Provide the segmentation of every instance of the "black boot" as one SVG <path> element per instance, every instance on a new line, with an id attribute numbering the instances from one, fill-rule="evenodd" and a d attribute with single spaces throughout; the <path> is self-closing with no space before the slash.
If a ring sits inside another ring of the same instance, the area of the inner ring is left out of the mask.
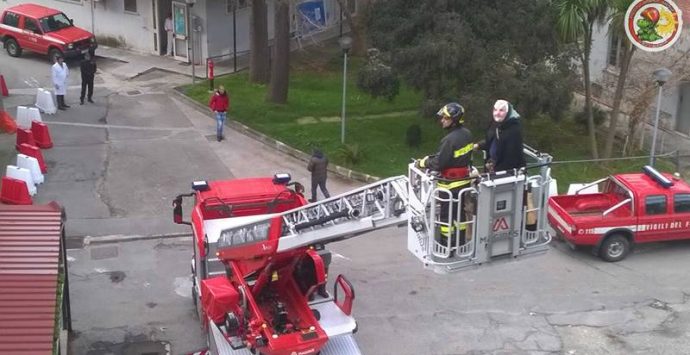
<path id="1" fill-rule="evenodd" d="M 57 101 L 57 108 L 60 110 L 64 110 L 66 109 L 64 103 L 64 96 L 62 95 L 56 95 Z"/>

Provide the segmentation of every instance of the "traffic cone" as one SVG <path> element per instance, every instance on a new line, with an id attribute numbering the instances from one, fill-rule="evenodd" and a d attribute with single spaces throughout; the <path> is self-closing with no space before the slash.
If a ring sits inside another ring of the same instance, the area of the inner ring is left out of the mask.
<path id="1" fill-rule="evenodd" d="M 33 135 L 37 146 L 43 149 L 47 149 L 52 148 L 53 144 L 49 131 L 48 126 L 42 122 L 32 121 L 31 131 L 33 131 Z"/>
<path id="2" fill-rule="evenodd" d="M 10 114 L 5 111 L 0 111 L 0 130 L 6 133 L 13 134 L 15 133 L 17 129 L 17 125 L 15 121 L 11 116 Z"/>
<path id="3" fill-rule="evenodd" d="M 19 128 L 21 129 L 17 129 L 16 136 L 16 144 L 15 146 L 18 151 L 20 149 L 19 148 L 22 143 L 26 143 L 26 144 L 35 146 L 38 144 L 36 144 L 32 130 Z"/>
<path id="4" fill-rule="evenodd" d="M 0 89 L 2 96 L 6 97 L 9 96 L 8 88 L 7 88 L 5 80 L 3 75 L 0 75 Z"/>
<path id="5" fill-rule="evenodd" d="M 19 150 L 20 153 L 28 156 L 36 158 L 39 164 L 41 171 L 43 174 L 47 173 L 47 168 L 41 151 L 38 147 L 30 145 L 24 143 L 20 145 Z"/>
<path id="6" fill-rule="evenodd" d="M 0 201 L 7 204 L 24 205 L 30 205 L 33 203 L 26 183 L 25 181 L 4 176 L 2 179 L 2 185 L 0 188 Z"/>

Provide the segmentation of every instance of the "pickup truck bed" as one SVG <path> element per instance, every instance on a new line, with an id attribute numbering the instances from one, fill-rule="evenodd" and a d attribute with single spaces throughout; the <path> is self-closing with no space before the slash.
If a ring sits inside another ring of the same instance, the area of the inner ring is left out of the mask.
<path id="1" fill-rule="evenodd" d="M 577 222 L 578 217 L 601 217 L 605 211 L 624 200 L 620 195 L 609 193 L 596 193 L 594 194 L 571 195 L 557 196 L 552 197 L 553 202 L 559 206 Z M 622 217 L 629 216 L 631 211 L 629 204 L 619 208 L 612 212 L 611 216 Z"/>

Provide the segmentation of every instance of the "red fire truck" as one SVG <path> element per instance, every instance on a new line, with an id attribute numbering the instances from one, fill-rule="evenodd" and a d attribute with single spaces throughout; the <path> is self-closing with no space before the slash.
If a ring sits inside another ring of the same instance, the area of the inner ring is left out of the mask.
<path id="1" fill-rule="evenodd" d="M 192 183 L 194 192 L 177 196 L 173 202 L 175 223 L 190 224 L 194 238 L 194 253 L 191 264 L 193 283 L 192 292 L 198 314 L 208 338 L 208 354 L 229 355 L 249 354 L 280 355 L 307 354 L 356 355 L 361 353 L 352 335 L 358 330 L 352 312 L 356 290 L 343 274 L 335 277 L 330 294 L 319 290 L 326 284 L 330 255 L 324 247 L 327 243 L 345 239 L 390 226 L 407 227 L 407 249 L 427 267 L 442 273 L 487 263 L 498 257 L 516 258 L 522 255 L 545 252 L 551 236 L 547 233 L 545 208 L 550 181 L 548 164 L 552 157 L 526 148 L 526 153 L 535 159 L 540 173 L 534 176 L 527 176 L 524 170 L 488 175 L 478 175 L 457 195 L 436 185 L 440 178 L 409 165 L 409 176 L 391 177 L 316 203 L 308 203 L 304 197 L 302 184 L 291 182 L 289 174 L 277 174 L 272 178 L 256 178 Z M 190 221 L 183 221 L 183 197 L 195 198 Z M 455 238 L 437 238 L 443 225 L 454 230 Z M 447 221 L 441 218 L 440 208 L 448 208 Z M 459 219 L 461 207 L 466 217 Z M 527 223 L 527 216 L 538 216 Z"/>
<path id="2" fill-rule="evenodd" d="M 613 262 L 622 260 L 627 256 L 634 244 L 683 239 L 690 239 L 690 185 L 672 174 L 663 174 L 649 166 L 645 166 L 642 173 L 617 174 L 581 187 L 580 192 L 597 184 L 599 193 L 595 193 L 555 196 L 549 199 L 548 208 L 548 221 L 561 237 L 572 246 L 593 246 L 593 252 L 604 260 Z"/>

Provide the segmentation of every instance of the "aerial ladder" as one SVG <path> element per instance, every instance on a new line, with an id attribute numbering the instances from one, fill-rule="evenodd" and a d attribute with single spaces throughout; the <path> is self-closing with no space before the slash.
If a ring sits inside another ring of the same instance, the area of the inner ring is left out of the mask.
<path id="1" fill-rule="evenodd" d="M 327 199 L 278 213 L 236 218 L 230 223 L 212 220 L 206 221 L 204 246 L 209 258 L 202 260 L 195 256 L 196 263 L 202 262 L 206 275 L 235 274 L 242 272 L 233 260 L 244 256 L 242 247 L 249 244 L 262 246 L 258 250 L 265 255 L 278 255 L 335 242 L 391 226 L 406 227 L 407 249 L 428 268 L 438 273 L 448 273 L 500 259 L 509 259 L 546 252 L 551 238 L 547 228 L 546 209 L 551 183 L 550 170 L 551 156 L 525 146 L 524 153 L 529 159 L 528 168 L 489 174 L 474 174 L 469 178 L 472 182 L 456 194 L 438 185 L 442 178 L 428 171 L 423 171 L 411 163 L 408 167 L 408 175 L 387 178 Z M 354 292 L 347 281 L 339 276 L 334 285 L 352 293 L 348 305 L 338 302 L 337 289 L 334 302 L 319 301 L 309 302 L 309 307 L 322 315 L 321 324 L 330 341 L 320 350 L 320 354 L 360 354 L 352 335 L 357 329 L 350 312 Z M 229 336 L 231 325 L 220 326 L 209 320 L 209 348 L 212 354 L 235 355 L 250 354 L 247 348 L 242 349 L 237 338 Z M 268 282 L 270 272 L 254 278 L 251 284 L 240 281 L 236 286 L 245 315 L 254 307 L 254 312 L 260 312 L 258 307 L 252 305 L 247 294 Z M 453 233 L 452 237 L 440 238 L 440 231 L 444 227 Z M 195 282 L 195 293 L 203 292 Z M 441 213 L 441 208 L 448 208 L 447 214 Z"/>

